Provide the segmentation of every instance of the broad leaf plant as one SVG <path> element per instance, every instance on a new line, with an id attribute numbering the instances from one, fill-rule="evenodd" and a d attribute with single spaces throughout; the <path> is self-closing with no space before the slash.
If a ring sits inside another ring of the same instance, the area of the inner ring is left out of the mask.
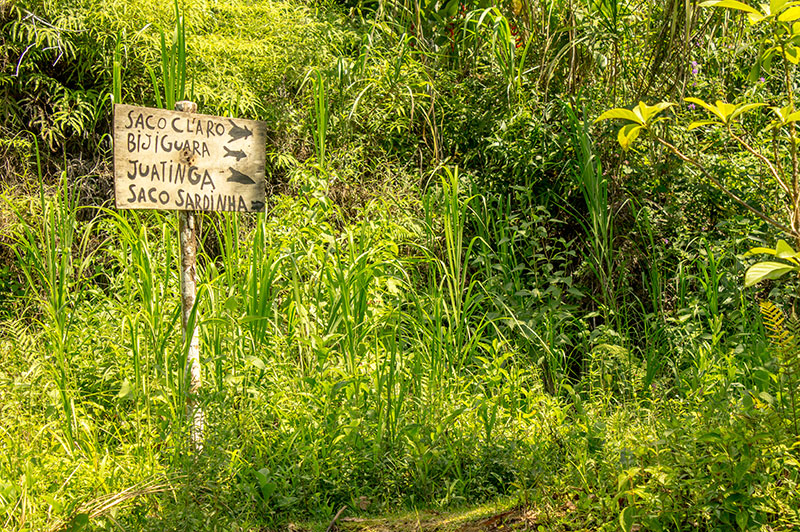
<path id="1" fill-rule="evenodd" d="M 686 129 L 690 131 L 702 128 L 722 128 L 729 138 L 754 158 L 762 169 L 778 186 L 785 199 L 774 213 L 746 202 L 738 193 L 719 179 L 698 157 L 666 140 L 654 126 L 670 118 L 666 111 L 677 104 L 663 101 L 652 106 L 640 101 L 633 109 L 617 108 L 602 113 L 595 122 L 614 119 L 626 121 L 618 131 L 617 139 L 626 152 L 643 133 L 648 135 L 682 160 L 696 168 L 701 175 L 734 201 L 759 218 L 784 233 L 793 244 L 781 238 L 774 249 L 759 247 L 751 249 L 748 254 L 769 254 L 780 260 L 759 262 L 751 266 L 746 272 L 745 285 L 750 286 L 767 279 L 776 279 L 790 272 L 800 272 L 800 239 L 800 195 L 797 124 L 800 119 L 800 111 L 795 108 L 792 80 L 800 60 L 800 1 L 774 0 L 760 4 L 758 9 L 737 0 L 710 0 L 699 4 L 705 7 L 725 8 L 745 13 L 751 25 L 766 25 L 768 30 L 762 40 L 758 59 L 750 78 L 757 78 L 762 67 L 770 67 L 776 58 L 781 63 L 786 92 L 784 105 L 768 107 L 774 118 L 767 128 L 772 134 L 772 154 L 766 153 L 746 139 L 740 120 L 747 113 L 763 110 L 768 105 L 761 102 L 730 103 L 718 100 L 712 103 L 693 97 L 684 98 L 686 102 L 704 110 L 706 116 L 689 124 Z"/>

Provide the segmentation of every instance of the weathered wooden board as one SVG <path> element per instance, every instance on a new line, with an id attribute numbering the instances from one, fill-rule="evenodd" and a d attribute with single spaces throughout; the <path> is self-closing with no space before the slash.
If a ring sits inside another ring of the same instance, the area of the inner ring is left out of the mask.
<path id="1" fill-rule="evenodd" d="M 116 104 L 114 108 L 114 166 L 116 206 L 120 209 L 145 209 L 219 211 L 263 211 L 265 207 L 265 171 L 266 125 L 262 122 Z"/>

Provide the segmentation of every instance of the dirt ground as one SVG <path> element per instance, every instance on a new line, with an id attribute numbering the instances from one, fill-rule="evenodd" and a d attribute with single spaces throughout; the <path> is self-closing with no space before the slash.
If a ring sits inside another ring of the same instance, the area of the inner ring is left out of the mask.
<path id="1" fill-rule="evenodd" d="M 520 509 L 514 509 L 491 516 L 473 520 L 449 516 L 424 515 L 417 519 L 394 520 L 382 519 L 343 518 L 341 523 L 335 524 L 331 531 L 337 530 L 341 532 L 441 532 L 466 532 L 535 531 L 541 523 L 538 513 L 532 510 Z"/>
<path id="2" fill-rule="evenodd" d="M 433 511 L 411 512 L 394 516 L 369 518 L 347 516 L 346 508 L 326 526 L 319 528 L 319 524 L 314 529 L 329 532 L 501 532 L 550 530 L 550 526 L 558 516 L 545 511 L 524 506 L 516 506 L 492 504 L 458 511 L 439 512 Z M 290 527 L 289 531 L 304 532 L 309 529 L 301 527 Z"/>

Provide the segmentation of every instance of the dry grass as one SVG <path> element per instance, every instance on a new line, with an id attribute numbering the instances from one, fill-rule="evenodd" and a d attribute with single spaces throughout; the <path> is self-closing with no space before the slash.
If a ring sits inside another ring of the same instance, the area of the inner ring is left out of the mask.
<path id="1" fill-rule="evenodd" d="M 290 525 L 289 529 L 295 531 L 306 531 L 313 530 L 347 532 L 476 532 L 531 531 L 538 530 L 542 525 L 549 531 L 569 510 L 566 506 L 558 508 L 520 505 L 510 501 L 498 502 L 458 510 L 442 512 L 430 510 L 411 512 L 384 517 L 349 517 L 347 509 L 332 523 L 301 525 Z"/>
<path id="2" fill-rule="evenodd" d="M 161 477 L 140 483 L 118 492 L 105 495 L 82 504 L 66 519 L 58 519 L 48 528 L 48 532 L 58 532 L 69 529 L 73 524 L 82 520 L 87 523 L 99 517 L 105 517 L 115 522 L 111 514 L 113 510 L 122 508 L 130 505 L 137 499 L 143 497 L 160 493 L 175 491 L 174 481 L 179 480 Z"/>

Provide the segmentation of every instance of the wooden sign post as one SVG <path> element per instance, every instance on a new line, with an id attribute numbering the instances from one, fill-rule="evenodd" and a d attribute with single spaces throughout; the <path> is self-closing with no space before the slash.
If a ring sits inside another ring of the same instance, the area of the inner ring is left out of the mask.
<path id="1" fill-rule="evenodd" d="M 179 232 L 181 252 L 181 292 L 183 339 L 188 345 L 185 373 L 187 378 L 187 420 L 190 424 L 192 445 L 197 452 L 202 449 L 204 414 L 196 397 L 201 385 L 200 351 L 198 317 L 196 312 L 193 326 L 189 332 L 191 314 L 196 304 L 197 287 L 196 276 L 197 241 L 195 211 L 263 211 L 265 207 L 264 171 L 265 165 L 266 129 L 264 122 L 196 114 L 197 106 L 194 102 L 183 101 L 176 103 L 175 111 L 116 104 L 114 108 L 114 165 L 116 206 L 120 209 L 158 209 L 179 211 Z"/>
<path id="2" fill-rule="evenodd" d="M 262 122 L 195 114 L 186 110 L 196 109 L 196 105 L 178 101 L 175 111 L 138 107 L 118 104 L 114 106 L 114 156 L 116 204 L 119 209 L 155 209 L 201 211 L 264 211 L 265 199 L 264 175 L 265 168 L 266 125 Z"/>

